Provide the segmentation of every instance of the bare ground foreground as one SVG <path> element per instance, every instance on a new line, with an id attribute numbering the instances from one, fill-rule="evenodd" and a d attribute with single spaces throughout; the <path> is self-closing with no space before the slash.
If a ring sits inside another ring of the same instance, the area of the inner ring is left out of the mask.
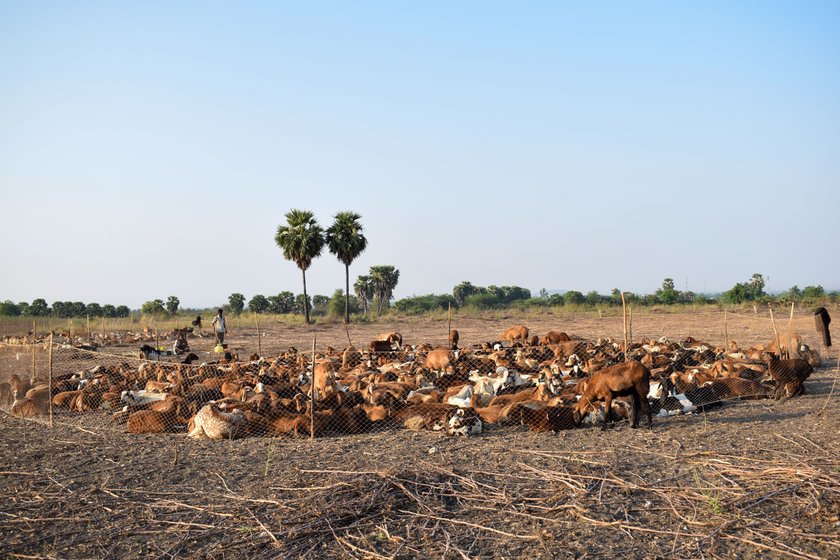
<path id="1" fill-rule="evenodd" d="M 53 428 L 0 413 L 0 484 L 5 498 L 0 505 L 0 558 L 808 558 L 840 558 L 840 411 L 835 360 L 806 380 L 807 395 L 784 401 L 760 400 L 729 402 L 709 412 L 654 420 L 654 428 L 633 430 L 624 422 L 604 432 L 592 427 L 553 434 L 535 434 L 516 427 L 493 427 L 473 438 L 448 438 L 437 433 L 396 430 L 315 439 L 257 438 L 219 442 L 190 440 L 184 435 L 129 435 L 107 427 L 60 419 Z M 621 336 L 621 318 L 540 316 L 454 319 L 464 344 L 492 339 L 514 322 L 524 322 L 539 334 L 553 327 L 586 337 Z M 651 316 L 634 318 L 634 336 L 692 336 L 718 345 L 724 340 L 722 317 L 714 313 L 691 316 Z M 408 319 L 392 324 L 353 325 L 349 333 L 356 343 L 395 326 L 409 343 L 445 341 L 446 320 Z M 264 325 L 263 352 L 294 345 L 311 348 L 313 330 L 300 326 Z M 729 316 L 728 335 L 744 345 L 768 341 L 773 329 L 765 319 Z M 343 326 L 321 324 L 314 329 L 319 344 L 346 345 Z M 255 331 L 244 327 L 233 331 L 230 345 L 251 353 L 257 345 Z M 814 348 L 813 320 L 805 313 L 794 321 Z M 204 353 L 209 342 L 195 338 L 190 343 Z"/>

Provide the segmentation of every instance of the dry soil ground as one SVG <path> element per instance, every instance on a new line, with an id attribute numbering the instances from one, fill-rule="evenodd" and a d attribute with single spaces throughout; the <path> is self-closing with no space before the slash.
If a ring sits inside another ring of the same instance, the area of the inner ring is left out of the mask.
<path id="1" fill-rule="evenodd" d="M 623 423 L 605 432 L 589 428 L 553 434 L 533 434 L 516 427 L 496 428 L 474 438 L 448 438 L 437 433 L 397 430 L 315 439 L 249 439 L 219 442 L 191 441 L 183 435 L 131 436 L 101 424 L 61 418 L 54 428 L 0 414 L 0 490 L 0 558 L 525 558 L 836 558 L 840 556 L 840 403 L 833 361 L 806 381 L 807 395 L 786 401 L 738 401 L 701 414 L 654 420 L 654 430 L 633 430 Z M 506 326 L 521 321 L 539 333 L 554 327 L 586 337 L 621 336 L 621 318 L 538 316 L 454 320 L 465 344 L 494 339 Z M 633 336 L 692 336 L 715 344 L 723 341 L 722 314 L 635 316 Z M 341 325 L 293 326 L 266 325 L 265 352 L 293 345 L 311 348 L 313 332 L 321 345 L 345 346 L 347 337 Z M 394 327 L 404 333 L 407 342 L 444 342 L 447 328 L 446 320 L 417 318 L 386 324 L 354 326 L 349 331 L 355 343 Z M 728 317 L 729 336 L 745 344 L 768 340 L 772 329 L 766 320 L 748 316 Z M 243 327 L 232 332 L 231 345 L 249 352 L 256 347 L 256 333 Z M 812 319 L 805 314 L 795 320 L 814 345 Z M 210 341 L 193 339 L 194 346 L 206 352 Z"/>

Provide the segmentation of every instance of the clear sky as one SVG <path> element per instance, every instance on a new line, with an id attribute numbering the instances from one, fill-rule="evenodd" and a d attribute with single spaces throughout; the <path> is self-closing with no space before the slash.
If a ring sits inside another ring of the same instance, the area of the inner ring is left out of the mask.
<path id="1" fill-rule="evenodd" d="M 760 271 L 773 291 L 812 284 L 840 289 L 840 284 L 840 74 L 840 3 L 834 2 L 168 2 L 0 2 L 0 300 L 69 300 L 138 306 L 145 300 L 177 295 L 185 307 L 218 306 L 233 292 L 270 295 L 302 289 L 300 272 L 274 245 L 274 232 L 290 208 L 311 209 L 326 228 L 338 210 L 361 213 L 370 247 L 351 267 L 352 280 L 373 265 L 392 264 L 402 272 L 395 297 L 448 292 L 459 282 L 608 293 L 613 287 L 649 294 L 671 276 L 679 289 L 722 291 Z M 343 284 L 343 266 L 327 251 L 307 272 L 309 292 L 329 295 Z"/>

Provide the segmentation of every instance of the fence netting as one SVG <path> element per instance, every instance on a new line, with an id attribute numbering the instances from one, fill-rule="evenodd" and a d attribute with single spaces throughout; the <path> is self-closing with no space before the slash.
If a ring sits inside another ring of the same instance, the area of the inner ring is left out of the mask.
<path id="1" fill-rule="evenodd" d="M 429 430 L 452 436 L 467 436 L 495 430 L 557 431 L 616 422 L 646 425 L 649 415 L 655 423 L 672 416 L 705 412 L 727 401 L 795 397 L 806 389 L 805 380 L 822 361 L 818 339 L 789 329 L 763 337 L 765 342 L 745 346 L 725 336 L 695 338 L 685 333 L 658 333 L 654 323 L 632 339 L 621 336 L 590 336 L 560 329 L 537 332 L 523 324 L 460 336 L 456 331 L 427 342 L 397 329 L 352 346 L 342 326 L 327 343 L 297 341 L 294 347 L 255 333 L 230 344 L 216 344 L 211 333 L 180 328 L 168 333 L 105 333 L 74 338 L 61 333 L 8 337 L 0 346 L 0 409 L 14 416 L 49 423 L 70 423 L 84 430 L 115 430 L 136 433 L 185 434 L 194 438 L 222 439 L 256 437 L 329 437 L 387 430 Z"/>

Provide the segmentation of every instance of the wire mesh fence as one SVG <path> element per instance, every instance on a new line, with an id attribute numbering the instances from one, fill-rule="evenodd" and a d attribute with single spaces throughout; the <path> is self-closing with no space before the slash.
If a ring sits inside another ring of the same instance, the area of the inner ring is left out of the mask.
<path id="1" fill-rule="evenodd" d="M 621 317 L 601 318 L 593 324 L 568 321 L 570 328 L 537 330 L 520 323 L 505 329 L 466 319 L 461 331 L 436 323 L 432 337 L 427 329 L 406 330 L 404 324 L 373 336 L 367 327 L 362 343 L 352 343 L 350 330 L 341 325 L 322 325 L 308 333 L 276 326 L 268 331 L 242 329 L 224 345 L 217 345 L 211 332 L 184 327 L 163 334 L 155 331 L 58 333 L 9 337 L 0 346 L 0 408 L 11 415 L 44 423 L 68 423 L 88 431 L 115 430 L 132 433 L 186 434 L 193 438 L 225 439 L 255 437 L 327 437 L 391 430 L 428 430 L 458 437 L 498 430 L 550 432 L 623 421 L 636 425 L 707 410 L 730 400 L 794 397 L 807 389 L 806 379 L 822 362 L 818 339 L 801 326 L 808 316 L 799 317 L 782 330 L 756 314 L 710 314 L 708 324 L 693 336 L 667 316 L 637 317 L 635 328 Z M 741 336 L 752 343 L 739 345 L 731 335 Z"/>

